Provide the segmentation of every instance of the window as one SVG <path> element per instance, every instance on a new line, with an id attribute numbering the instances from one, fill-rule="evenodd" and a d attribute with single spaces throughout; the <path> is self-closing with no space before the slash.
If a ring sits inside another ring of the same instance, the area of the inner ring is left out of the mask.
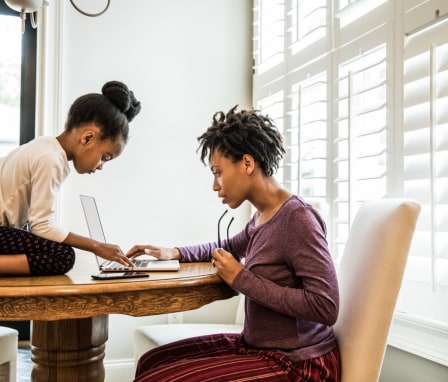
<path id="1" fill-rule="evenodd" d="M 0 158 L 4 156 L 19 145 L 32 140 L 35 136 L 35 98 L 36 76 L 36 30 L 32 28 L 28 21 L 23 36 L 21 29 L 21 21 L 18 13 L 8 7 L 2 0 L 0 6 Z M 30 321 L 2 321 L 1 325 L 18 329 L 20 340 L 30 340 Z"/>
<path id="2" fill-rule="evenodd" d="M 35 134 L 35 97 L 36 75 L 36 31 L 28 22 L 24 34 L 21 33 L 21 22 L 18 13 L 9 8 L 5 3 L 1 1 L 0 6 L 0 121 L 2 128 L 0 132 L 0 157 L 5 155 L 14 148 L 34 138 Z"/>
<path id="3" fill-rule="evenodd" d="M 352 221 L 361 203 L 370 199 L 386 197 L 407 197 L 417 200 L 423 207 L 413 241 L 391 333 L 391 344 L 443 364 L 448 364 L 448 260 L 448 4 L 442 0 L 417 0 L 411 3 L 388 0 L 254 0 L 254 106 L 271 116 L 277 123 L 285 138 L 286 154 L 277 178 L 290 191 L 301 195 L 322 208 L 328 227 L 328 240 L 336 265 L 342 254 Z M 274 62 L 261 54 L 261 49 L 266 46 L 280 58 Z M 269 32 L 260 27 L 266 16 L 277 27 Z"/>

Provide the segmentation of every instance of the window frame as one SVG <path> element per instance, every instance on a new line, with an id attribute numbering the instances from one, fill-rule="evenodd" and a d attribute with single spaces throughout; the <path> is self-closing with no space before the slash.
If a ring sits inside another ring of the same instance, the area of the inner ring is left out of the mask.
<path id="1" fill-rule="evenodd" d="M 31 26 L 30 22 L 26 20 L 26 26 L 25 31 L 22 36 L 21 69 L 20 109 L 20 135 L 19 144 L 21 145 L 35 138 L 36 124 L 36 79 L 37 57 L 37 30 Z M 8 7 L 5 2 L 0 2 L 0 15 L 17 16 L 17 22 L 20 23 L 19 13 Z"/>

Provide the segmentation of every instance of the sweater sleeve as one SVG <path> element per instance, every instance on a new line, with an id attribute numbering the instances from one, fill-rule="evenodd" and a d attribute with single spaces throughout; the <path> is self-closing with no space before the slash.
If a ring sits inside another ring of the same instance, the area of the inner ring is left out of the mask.
<path id="1" fill-rule="evenodd" d="M 217 247 L 217 243 L 206 243 L 208 244 L 195 245 L 183 247 L 176 247 L 179 249 L 181 257 L 180 262 L 206 262 L 211 261 L 211 253 L 213 249 Z"/>
<path id="2" fill-rule="evenodd" d="M 64 171 L 64 160 L 54 155 L 45 155 L 40 157 L 32 164 L 30 206 L 28 219 L 32 233 L 47 239 L 59 242 L 64 241 L 69 232 L 57 226 L 56 221 L 56 197 L 59 191 L 61 184 L 67 175 Z"/>
<path id="3" fill-rule="evenodd" d="M 218 242 L 209 242 L 211 243 L 181 247 L 176 247 L 180 250 L 181 257 L 180 262 L 204 262 L 211 261 L 211 254 L 218 246 Z M 230 251 L 230 247 L 232 249 L 231 253 L 239 262 L 242 257 L 244 257 L 248 241 L 247 230 L 248 224 L 246 228 L 234 236 L 230 240 L 230 246 L 226 239 L 222 241 L 223 248 L 224 248 Z"/>

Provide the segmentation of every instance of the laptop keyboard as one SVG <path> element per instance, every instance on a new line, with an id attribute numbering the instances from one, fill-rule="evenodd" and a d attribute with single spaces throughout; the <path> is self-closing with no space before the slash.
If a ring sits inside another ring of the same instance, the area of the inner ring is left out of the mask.
<path id="1" fill-rule="evenodd" d="M 147 260 L 139 260 L 137 259 L 132 262 L 136 265 L 134 266 L 141 267 L 146 267 L 148 265 L 149 261 Z"/>
<path id="2" fill-rule="evenodd" d="M 137 259 L 132 261 L 136 267 L 144 267 L 148 265 L 149 261 L 147 260 L 139 260 Z M 109 262 L 111 263 L 107 263 L 106 266 L 108 268 L 120 268 L 129 267 L 117 262 Z"/>

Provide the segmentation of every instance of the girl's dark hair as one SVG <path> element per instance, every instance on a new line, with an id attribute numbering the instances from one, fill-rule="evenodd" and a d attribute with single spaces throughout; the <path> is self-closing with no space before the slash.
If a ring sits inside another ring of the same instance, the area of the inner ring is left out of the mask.
<path id="1" fill-rule="evenodd" d="M 65 128 L 67 132 L 88 123 L 95 123 L 101 130 L 101 139 L 115 139 L 120 136 L 126 144 L 128 139 L 129 129 L 129 123 L 141 111 L 141 105 L 134 95 L 123 82 L 116 81 L 109 81 L 102 88 L 102 94 L 94 93 L 87 94 L 80 97 L 74 101 L 69 110 Z"/>
<path id="2" fill-rule="evenodd" d="M 244 110 L 237 112 L 237 105 L 225 113 L 221 111 L 214 114 L 212 124 L 198 139 L 199 143 L 198 151 L 201 151 L 201 160 L 205 165 L 205 158 L 209 160 L 214 151 L 218 150 L 221 154 L 235 162 L 242 160 L 243 154 L 250 154 L 259 165 L 266 176 L 272 176 L 278 168 L 281 160 L 285 152 L 281 135 L 277 129 L 272 119 L 267 116 L 263 116 L 257 110 Z"/>

